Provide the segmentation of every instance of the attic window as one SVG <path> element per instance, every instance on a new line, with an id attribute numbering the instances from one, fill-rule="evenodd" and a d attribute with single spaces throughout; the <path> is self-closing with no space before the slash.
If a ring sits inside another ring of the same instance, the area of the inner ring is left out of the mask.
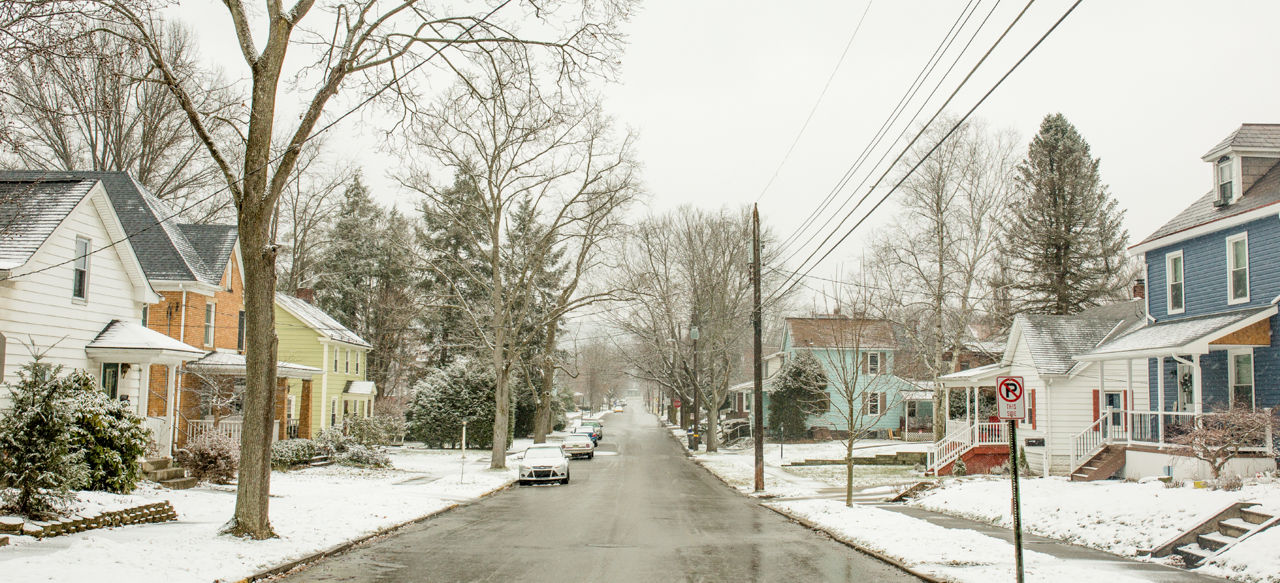
<path id="1" fill-rule="evenodd" d="M 1216 170 L 1217 174 L 1218 194 L 1218 201 L 1223 204 L 1228 203 L 1232 200 L 1233 193 L 1232 184 L 1232 176 L 1231 159 L 1224 156 L 1218 160 Z"/>

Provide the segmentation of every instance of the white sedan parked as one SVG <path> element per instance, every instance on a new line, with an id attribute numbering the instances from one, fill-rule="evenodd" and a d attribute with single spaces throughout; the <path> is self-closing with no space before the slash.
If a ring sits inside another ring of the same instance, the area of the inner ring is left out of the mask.
<path id="1" fill-rule="evenodd" d="M 562 484 L 568 484 L 570 480 L 569 459 L 559 444 L 541 444 L 531 446 L 524 452 L 519 465 L 519 485 L 524 485 L 535 482 L 550 482 L 557 481 Z"/>

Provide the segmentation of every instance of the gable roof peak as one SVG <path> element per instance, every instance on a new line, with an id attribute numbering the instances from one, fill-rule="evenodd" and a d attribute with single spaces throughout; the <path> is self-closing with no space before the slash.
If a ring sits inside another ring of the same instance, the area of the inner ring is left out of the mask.
<path id="1" fill-rule="evenodd" d="M 1239 149 L 1251 150 L 1274 151 L 1280 157 L 1280 124 L 1268 123 L 1244 123 L 1202 156 L 1202 160 L 1209 162 L 1228 151 Z"/>

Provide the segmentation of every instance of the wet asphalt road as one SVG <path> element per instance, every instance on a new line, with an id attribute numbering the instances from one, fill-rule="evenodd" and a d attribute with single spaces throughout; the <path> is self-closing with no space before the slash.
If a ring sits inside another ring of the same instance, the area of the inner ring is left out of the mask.
<path id="1" fill-rule="evenodd" d="M 687 460 L 675 442 L 638 405 L 604 418 L 605 434 L 595 459 L 572 461 L 570 485 L 516 487 L 403 530 L 393 536 L 321 562 L 284 580 L 291 582 L 548 581 L 604 583 L 686 581 L 740 583 L 786 581 L 823 582 L 919 581 L 905 573 L 791 522 L 736 493 Z"/>

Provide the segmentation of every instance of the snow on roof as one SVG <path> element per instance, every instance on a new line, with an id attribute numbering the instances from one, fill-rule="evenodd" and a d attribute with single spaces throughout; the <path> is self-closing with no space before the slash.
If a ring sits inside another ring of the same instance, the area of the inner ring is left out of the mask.
<path id="1" fill-rule="evenodd" d="M 1122 319 L 1107 317 L 1091 317 L 1079 315 L 1038 315 L 1018 314 L 1015 319 L 1015 329 L 1019 329 L 1028 346 L 1032 361 L 1040 374 L 1067 375 L 1076 364 L 1074 356 L 1090 351 L 1126 321 Z M 1010 355 L 1006 354 L 1004 358 L 1009 359 Z"/>
<path id="2" fill-rule="evenodd" d="M 1206 342 L 1276 313 L 1276 306 L 1266 306 L 1259 308 L 1251 308 L 1224 313 L 1162 322 L 1146 326 L 1103 343 L 1093 350 L 1079 356 L 1079 360 L 1099 360 L 1128 353 L 1165 352 L 1181 352 L 1192 344 Z"/>
<path id="3" fill-rule="evenodd" d="M 183 352 L 193 354 L 204 354 L 204 350 L 191 346 L 159 332 L 149 329 L 137 323 L 117 319 L 110 322 L 85 348 L 90 349 L 134 349 Z"/>
<path id="4" fill-rule="evenodd" d="M 343 393 L 347 394 L 370 395 L 376 394 L 376 389 L 373 381 L 356 381 L 350 380 L 345 383 Z"/>
<path id="5" fill-rule="evenodd" d="M 907 391 L 901 391 L 900 394 L 903 401 L 929 401 L 933 399 L 934 395 L 932 391 L 909 390 Z"/>
<path id="6" fill-rule="evenodd" d="M 312 329 L 333 340 L 353 345 L 371 348 L 370 344 L 355 333 L 341 324 L 331 316 L 316 306 L 296 297 L 276 292 L 276 303 Z"/>
<path id="7" fill-rule="evenodd" d="M 939 380 L 944 382 L 961 381 L 971 380 L 997 376 L 1003 372 L 1008 372 L 1009 366 L 998 363 L 993 363 L 940 376 Z"/>
<path id="8" fill-rule="evenodd" d="M 61 223 L 92 189 L 98 181 L 89 179 L 49 178 L 32 173 L 32 176 L 21 179 L 9 179 L 4 174 L 0 174 L 0 269 L 13 269 L 25 264 Z"/>
<path id="9" fill-rule="evenodd" d="M 236 375 L 240 376 L 246 373 L 246 360 L 244 355 L 234 352 L 218 350 L 209 353 L 200 359 L 187 364 L 187 368 L 193 371 L 211 374 Z M 299 364 L 277 361 L 277 377 L 309 379 L 316 374 L 322 373 L 321 369 Z"/>

